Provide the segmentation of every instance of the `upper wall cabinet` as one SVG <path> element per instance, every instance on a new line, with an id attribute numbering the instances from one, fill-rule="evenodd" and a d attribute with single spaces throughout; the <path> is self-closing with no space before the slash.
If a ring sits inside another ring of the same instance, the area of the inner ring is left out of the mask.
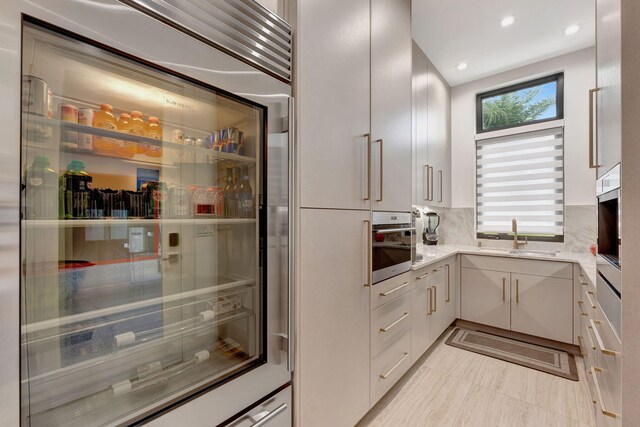
<path id="1" fill-rule="evenodd" d="M 413 204 L 437 207 L 449 207 L 451 203 L 451 101 L 450 88 L 447 83 L 420 48 L 414 42 L 413 49 L 413 149 L 414 155 L 413 168 Z"/>
<path id="2" fill-rule="evenodd" d="M 388 211 L 410 211 L 412 182 L 411 173 L 411 76 L 412 72 L 411 29 L 411 0 L 371 0 L 371 135 L 372 139 L 371 154 L 371 171 L 372 209 Z"/>
<path id="3" fill-rule="evenodd" d="M 305 2 L 300 5 L 297 39 L 297 95 L 299 120 L 300 203 L 302 207 L 357 209 L 370 209 L 372 193 L 368 182 L 370 178 L 367 156 L 370 152 L 368 133 L 370 128 L 370 0 L 327 0 L 319 2 Z"/>
<path id="4" fill-rule="evenodd" d="M 621 161 L 621 15 L 621 9 L 620 0 L 596 0 L 596 38 L 597 86 L 598 90 L 590 95 L 596 97 L 597 124 L 596 128 L 597 140 L 597 156 L 595 160 L 598 165 L 598 178 L 604 174 Z"/>

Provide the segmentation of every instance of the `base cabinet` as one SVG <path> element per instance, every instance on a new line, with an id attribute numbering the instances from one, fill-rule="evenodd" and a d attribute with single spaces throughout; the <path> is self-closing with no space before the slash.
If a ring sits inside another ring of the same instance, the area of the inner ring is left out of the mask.
<path id="1" fill-rule="evenodd" d="M 510 273 L 466 268 L 461 268 L 461 319 L 505 329 L 510 329 L 510 302 L 511 298 Z"/>
<path id="2" fill-rule="evenodd" d="M 411 336 L 412 362 L 417 361 L 433 342 L 431 339 L 431 322 L 430 322 L 432 302 L 432 289 L 430 285 L 429 271 L 413 277 L 413 288 L 411 291 L 412 315 Z"/>
<path id="3" fill-rule="evenodd" d="M 511 274 L 511 285 L 513 294 L 511 300 L 511 330 L 558 341 L 573 343 L 573 312 L 572 308 L 573 292 L 573 280 L 519 274 Z"/>

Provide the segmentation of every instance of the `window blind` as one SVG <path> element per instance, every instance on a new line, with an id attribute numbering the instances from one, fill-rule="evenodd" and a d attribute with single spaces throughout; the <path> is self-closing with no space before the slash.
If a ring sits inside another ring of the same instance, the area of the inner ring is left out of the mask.
<path id="1" fill-rule="evenodd" d="M 562 236 L 564 228 L 564 192 L 563 127 L 524 133 L 477 141 L 477 233 L 507 233 L 512 231 L 512 218 L 518 219 L 518 234 Z"/>

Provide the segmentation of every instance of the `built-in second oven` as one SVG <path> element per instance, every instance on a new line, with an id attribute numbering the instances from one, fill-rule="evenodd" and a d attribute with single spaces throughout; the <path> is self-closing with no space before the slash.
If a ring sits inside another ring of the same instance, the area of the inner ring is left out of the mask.
<path id="1" fill-rule="evenodd" d="M 412 235 L 414 228 L 411 221 L 411 214 L 408 212 L 404 213 L 392 212 L 373 212 L 372 219 L 372 280 L 373 284 L 377 283 L 410 270 L 412 261 Z"/>

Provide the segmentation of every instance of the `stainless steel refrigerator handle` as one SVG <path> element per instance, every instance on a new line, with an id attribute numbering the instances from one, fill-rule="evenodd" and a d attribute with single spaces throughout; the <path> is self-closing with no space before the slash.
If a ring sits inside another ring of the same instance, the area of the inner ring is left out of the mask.
<path id="1" fill-rule="evenodd" d="M 366 160 L 366 178 L 364 182 L 366 183 L 365 188 L 366 186 L 366 196 L 362 199 L 366 201 L 370 200 L 371 192 L 371 143 L 372 145 L 371 138 L 371 133 L 367 133 L 362 136 L 367 139 Z"/>
<path id="2" fill-rule="evenodd" d="M 430 165 L 426 164 L 423 167 L 423 198 L 425 201 L 429 201 L 429 180 L 428 176 L 429 172 L 429 166 Z"/>
<path id="3" fill-rule="evenodd" d="M 379 202 L 383 201 L 383 167 L 384 169 L 383 162 L 383 139 L 379 139 L 375 141 L 380 143 L 379 144 L 379 162 L 380 166 L 379 173 L 379 197 L 375 200 Z"/>
<path id="4" fill-rule="evenodd" d="M 599 88 L 589 89 L 589 168 L 596 168 L 600 166 L 597 163 L 597 150 L 598 140 L 597 133 L 595 133 L 595 139 L 594 136 L 594 132 L 597 132 L 597 110 L 594 116 L 594 105 L 597 109 L 597 99 L 594 103 L 594 94 L 600 90 Z M 595 143 L 595 151 L 594 148 L 594 141 Z"/>
<path id="5" fill-rule="evenodd" d="M 289 127 L 288 131 L 289 143 L 289 158 L 288 165 L 289 169 L 288 196 L 289 203 L 288 210 L 289 221 L 288 238 L 288 307 L 287 368 L 289 372 L 293 372 L 295 367 L 294 341 L 295 335 L 294 285 L 295 275 L 295 219 L 296 209 L 295 186 L 295 158 L 296 154 L 295 147 L 295 101 L 293 97 L 289 97 Z"/>
<path id="6" fill-rule="evenodd" d="M 281 413 L 287 409 L 287 403 L 283 403 L 275 409 L 273 411 L 269 412 L 257 422 L 251 425 L 251 427 L 261 427 L 263 426 L 274 418 Z"/>
<path id="7" fill-rule="evenodd" d="M 439 194 L 439 198 L 438 202 L 441 203 L 443 202 L 443 171 L 441 170 L 438 171 L 439 177 L 439 190 L 440 190 Z"/>

